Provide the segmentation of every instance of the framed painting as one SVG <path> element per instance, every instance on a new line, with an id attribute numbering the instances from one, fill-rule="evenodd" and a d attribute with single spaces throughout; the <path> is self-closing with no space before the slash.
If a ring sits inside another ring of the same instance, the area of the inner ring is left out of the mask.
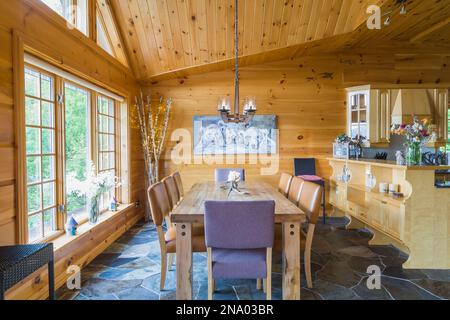
<path id="1" fill-rule="evenodd" d="M 193 146 L 195 155 L 230 154 L 277 154 L 277 138 L 276 121 L 277 117 L 274 115 L 256 115 L 249 125 L 230 123 L 225 123 L 220 116 L 193 116 L 194 126 L 194 144 Z"/>

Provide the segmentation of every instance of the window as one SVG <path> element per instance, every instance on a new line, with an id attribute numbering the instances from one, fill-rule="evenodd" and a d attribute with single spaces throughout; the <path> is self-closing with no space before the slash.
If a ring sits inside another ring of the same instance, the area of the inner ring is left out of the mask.
<path id="1" fill-rule="evenodd" d="M 114 56 L 114 55 L 110 41 L 107 36 L 105 29 L 102 23 L 100 21 L 98 16 L 97 18 L 97 43 L 107 52 L 111 55 Z"/>
<path id="2" fill-rule="evenodd" d="M 65 83 L 64 87 L 65 107 L 65 174 L 68 185 L 72 176 L 79 181 L 85 181 L 87 176 L 87 169 L 89 165 L 91 157 L 90 129 L 90 95 L 89 91 L 71 83 Z M 86 197 L 77 194 L 71 191 L 71 185 L 66 186 L 66 197 L 67 211 L 68 215 L 73 214 L 75 218 L 79 221 L 87 217 L 86 203 Z"/>
<path id="3" fill-rule="evenodd" d="M 63 232 L 65 217 L 72 215 L 80 223 L 87 221 L 87 198 L 74 191 L 72 177 L 81 182 L 86 180 L 90 162 L 94 163 L 98 172 L 106 172 L 126 178 L 127 169 L 117 163 L 125 156 L 120 153 L 126 150 L 118 147 L 118 132 L 126 131 L 123 126 L 127 126 L 126 120 L 120 121 L 127 107 L 120 97 L 110 94 L 104 90 L 74 77 L 61 71 L 58 74 L 56 68 L 52 69 L 44 64 L 37 66 L 27 64 L 25 68 L 25 110 L 23 128 L 25 135 L 24 151 L 26 155 L 26 173 L 23 180 L 28 188 L 24 200 L 27 213 L 28 242 L 40 242 Z M 122 196 L 122 190 L 118 189 L 102 196 L 102 211 L 107 210 L 112 196 Z M 57 215 L 58 211 L 65 215 Z"/>
<path id="4" fill-rule="evenodd" d="M 87 2 L 89 0 L 40 0 L 74 26 L 79 30 L 86 35 L 88 35 L 88 30 L 87 15 L 88 17 Z"/>
<path id="5" fill-rule="evenodd" d="M 25 73 L 25 128 L 26 150 L 27 190 L 27 206 L 29 238 L 30 242 L 49 236 L 56 230 L 55 218 L 56 214 L 56 165 L 55 130 L 55 109 L 54 78 L 39 71 L 26 68 Z"/>
<path id="6" fill-rule="evenodd" d="M 116 130 L 115 125 L 116 119 L 115 104 L 114 100 L 99 95 L 97 104 L 98 108 L 98 124 L 97 122 L 98 130 L 98 160 L 97 160 L 99 172 L 108 172 L 114 174 L 116 173 L 115 156 L 116 158 Z M 111 197 L 115 196 L 114 189 L 108 194 L 103 195 L 101 202 L 101 209 L 106 209 L 110 203 Z"/>

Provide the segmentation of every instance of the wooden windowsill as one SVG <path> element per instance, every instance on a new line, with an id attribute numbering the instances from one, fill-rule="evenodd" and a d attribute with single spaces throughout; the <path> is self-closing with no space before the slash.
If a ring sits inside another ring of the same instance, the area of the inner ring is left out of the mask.
<path id="1" fill-rule="evenodd" d="M 86 234 L 97 228 L 101 227 L 103 224 L 133 207 L 134 207 L 134 204 L 124 204 L 120 205 L 117 211 L 107 211 L 100 215 L 98 222 L 95 224 L 91 224 L 88 222 L 83 224 L 78 227 L 76 236 L 72 236 L 66 233 L 54 239 L 53 243 L 54 247 L 54 252 L 63 248 L 67 245 L 75 241 Z"/>

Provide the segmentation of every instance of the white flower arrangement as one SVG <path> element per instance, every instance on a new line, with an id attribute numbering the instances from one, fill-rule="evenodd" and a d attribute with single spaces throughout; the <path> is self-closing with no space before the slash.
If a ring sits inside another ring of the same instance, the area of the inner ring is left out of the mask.
<path id="1" fill-rule="evenodd" d="M 78 180 L 73 173 L 69 174 L 67 177 L 67 192 L 76 194 L 78 196 L 86 196 L 87 199 L 94 199 L 116 187 L 119 187 L 121 184 L 116 176 L 108 172 L 102 172 L 97 175 L 96 170 L 94 163 L 90 162 L 88 171 L 85 180 L 83 181 Z"/>
<path id="2" fill-rule="evenodd" d="M 240 173 L 236 171 L 230 171 L 228 177 L 228 182 L 236 183 L 240 181 L 241 177 Z"/>

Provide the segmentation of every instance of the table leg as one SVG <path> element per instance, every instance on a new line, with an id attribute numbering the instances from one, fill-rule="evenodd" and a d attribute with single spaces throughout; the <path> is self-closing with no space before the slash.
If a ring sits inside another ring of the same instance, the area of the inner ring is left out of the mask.
<path id="1" fill-rule="evenodd" d="M 55 300 L 55 294 L 54 275 L 54 262 L 53 260 L 48 263 L 48 276 L 49 294 L 49 300 Z"/>
<path id="2" fill-rule="evenodd" d="M 193 279 L 192 270 L 192 223 L 177 223 L 176 226 L 177 231 L 176 238 L 176 267 L 177 279 L 176 300 L 192 300 L 192 277 Z"/>
<path id="3" fill-rule="evenodd" d="M 283 225 L 283 249 L 282 268 L 283 272 L 282 287 L 283 300 L 300 300 L 300 267 L 301 269 L 300 260 L 300 222 L 285 222 Z"/>

